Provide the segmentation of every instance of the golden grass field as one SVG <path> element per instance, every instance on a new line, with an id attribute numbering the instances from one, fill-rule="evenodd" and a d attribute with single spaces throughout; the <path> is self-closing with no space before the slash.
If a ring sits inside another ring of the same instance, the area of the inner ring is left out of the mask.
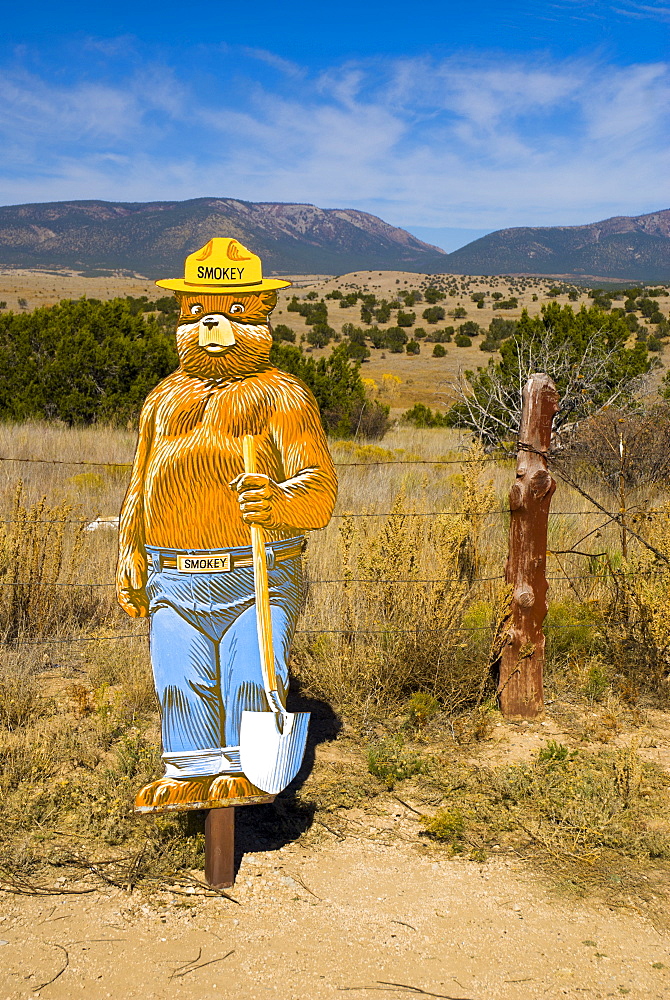
<path id="1" fill-rule="evenodd" d="M 482 826 L 477 791 L 500 724 L 490 670 L 509 594 L 502 578 L 506 549 L 505 496 L 514 475 L 513 461 L 492 461 L 452 431 L 395 429 L 379 444 L 335 442 L 332 448 L 342 487 L 331 526 L 311 538 L 306 557 L 308 596 L 294 649 L 293 670 L 303 698 L 311 699 L 316 722 L 332 735 L 343 726 L 338 744 L 352 768 L 319 761 L 289 808 L 301 810 L 310 802 L 332 817 L 400 783 L 411 782 L 415 798 L 439 818 L 425 829 L 440 841 L 484 859 L 491 842 L 542 846 L 513 824 L 508 837 L 496 806 Z M 54 823 L 62 836 L 83 837 L 91 850 L 136 843 L 141 832 L 131 813 L 133 792 L 159 769 L 157 720 L 146 647 L 146 623 L 131 621 L 116 607 L 112 585 L 117 532 L 81 530 L 98 515 L 114 515 L 121 505 L 134 445 L 134 434 L 117 429 L 30 424 L 1 427 L 4 584 L 2 626 L 6 636 L 0 676 L 0 746 L 5 764 L 2 776 L 5 872 L 34 871 L 51 849 Z M 666 688 L 652 686 L 633 664 L 608 662 L 604 637 L 623 636 L 620 623 L 611 624 L 612 580 L 604 567 L 566 556 L 549 559 L 550 594 L 547 689 L 548 715 L 562 746 L 577 747 L 585 768 L 604 768 L 602 795 L 612 797 L 618 767 L 637 767 L 636 788 L 646 781 L 656 792 L 640 802 L 635 836 L 617 810 L 617 837 L 600 844 L 598 833 L 611 805 L 576 833 L 567 815 L 548 828 L 553 851 L 599 853 L 611 864 L 614 850 L 639 859 L 670 856 L 670 827 L 659 805 L 665 780 L 656 760 L 635 749 L 636 732 L 662 728 Z M 664 633 L 668 573 L 643 578 L 653 563 L 643 551 L 632 553 L 629 567 L 621 567 L 618 533 L 610 527 L 601 530 L 597 547 L 608 551 L 618 582 Z M 203 842 L 183 837 L 186 827 L 175 817 L 154 827 L 145 876 L 178 871 L 195 863 Z M 565 550 L 594 526 L 593 508 L 579 494 L 559 486 L 550 523 L 549 547 Z M 441 798 L 442 766 L 467 768 L 463 803 Z M 653 527 L 655 544 L 670 547 L 666 517 Z M 495 754 L 497 782 L 516 757 Z M 524 784 L 518 808 L 535 810 Z M 594 496 L 611 507 L 612 499 L 591 484 Z M 657 735 L 662 760 L 670 759 L 668 745 Z M 45 461 L 26 463 L 6 461 L 28 457 Z"/>

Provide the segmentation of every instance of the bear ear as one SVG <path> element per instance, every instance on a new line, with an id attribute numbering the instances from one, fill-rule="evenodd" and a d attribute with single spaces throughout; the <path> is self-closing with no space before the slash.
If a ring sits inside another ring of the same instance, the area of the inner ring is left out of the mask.
<path id="1" fill-rule="evenodd" d="M 275 290 L 268 290 L 260 293 L 260 298 L 263 304 L 269 311 L 273 309 L 277 302 L 277 294 Z"/>

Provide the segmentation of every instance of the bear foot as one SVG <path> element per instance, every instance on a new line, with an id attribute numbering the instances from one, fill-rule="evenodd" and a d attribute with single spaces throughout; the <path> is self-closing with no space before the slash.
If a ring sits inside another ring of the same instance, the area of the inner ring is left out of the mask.
<path id="1" fill-rule="evenodd" d="M 181 779 L 163 777 L 147 785 L 138 792 L 135 802 L 135 813 L 199 810 L 272 802 L 275 796 L 263 792 L 242 776 L 217 775 L 199 778 Z"/>

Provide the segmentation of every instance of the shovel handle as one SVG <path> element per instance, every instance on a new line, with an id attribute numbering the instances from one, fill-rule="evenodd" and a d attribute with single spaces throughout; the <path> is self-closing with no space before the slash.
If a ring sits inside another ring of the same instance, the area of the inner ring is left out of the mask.
<path id="1" fill-rule="evenodd" d="M 277 681 L 274 658 L 267 564 L 265 545 L 266 541 L 264 528 L 257 524 L 250 524 L 251 533 L 257 630 L 264 686 L 271 710 L 276 711 L 277 693 Z M 243 448 L 244 470 L 246 474 L 255 474 L 257 470 L 255 438 L 251 435 L 245 435 L 242 442 Z"/>

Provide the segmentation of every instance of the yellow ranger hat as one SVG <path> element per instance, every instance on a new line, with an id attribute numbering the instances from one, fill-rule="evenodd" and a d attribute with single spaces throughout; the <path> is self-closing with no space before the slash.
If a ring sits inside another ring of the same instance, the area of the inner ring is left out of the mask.
<path id="1" fill-rule="evenodd" d="M 155 282 L 158 286 L 180 292 L 204 292 L 224 294 L 231 292 L 252 292 L 276 289 L 292 285 L 290 281 L 281 279 L 263 279 L 261 259 L 251 252 L 234 238 L 212 238 L 206 245 L 185 258 L 184 279 L 164 279 Z"/>

